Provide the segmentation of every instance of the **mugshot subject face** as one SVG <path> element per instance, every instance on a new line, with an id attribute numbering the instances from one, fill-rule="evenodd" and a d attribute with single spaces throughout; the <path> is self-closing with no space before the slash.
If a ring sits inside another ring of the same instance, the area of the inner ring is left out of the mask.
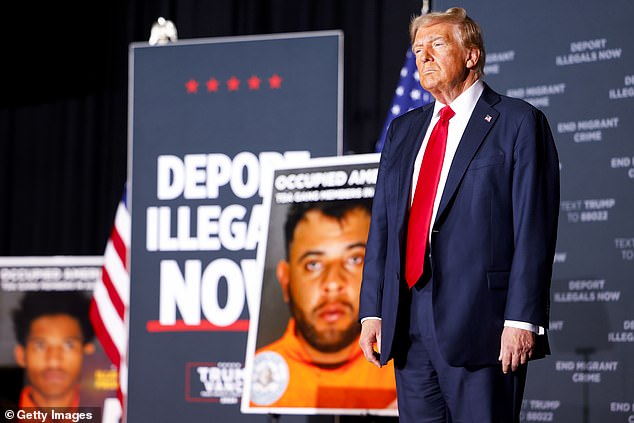
<path id="1" fill-rule="evenodd" d="M 24 348 L 23 363 L 30 383 L 37 394 L 49 400 L 68 395 L 74 388 L 80 376 L 84 350 L 81 328 L 77 320 L 67 315 L 60 314 L 43 316 L 32 321 L 30 331 Z"/>
<path id="2" fill-rule="evenodd" d="M 289 252 L 289 277 L 288 296 L 300 335 L 316 349 L 325 352 L 339 351 L 351 344 L 359 333 L 358 316 L 358 299 L 370 220 L 369 214 L 364 209 L 353 209 L 345 214 L 341 220 L 327 216 L 316 210 L 310 210 L 295 228 Z"/>

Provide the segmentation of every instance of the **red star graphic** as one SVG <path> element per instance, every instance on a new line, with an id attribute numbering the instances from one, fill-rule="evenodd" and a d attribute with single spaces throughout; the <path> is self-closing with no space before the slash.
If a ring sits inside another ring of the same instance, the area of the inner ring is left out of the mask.
<path id="1" fill-rule="evenodd" d="M 196 93 L 198 89 L 198 85 L 199 85 L 197 81 L 193 79 L 188 80 L 185 85 L 186 87 L 187 93 Z"/>
<path id="2" fill-rule="evenodd" d="M 261 81 L 262 80 L 255 75 L 253 75 L 247 80 L 248 84 L 250 90 L 259 90 Z"/>
<path id="3" fill-rule="evenodd" d="M 237 91 L 239 87 L 241 81 L 234 76 L 233 76 L 226 82 L 229 91 Z"/>
<path id="4" fill-rule="evenodd" d="M 219 83 L 217 79 L 213 77 L 206 82 L 207 90 L 209 92 L 216 92 L 218 91 Z"/>
<path id="5" fill-rule="evenodd" d="M 281 87 L 282 79 L 279 75 L 275 74 L 274 74 L 268 79 L 271 90 L 272 89 L 278 89 Z"/>

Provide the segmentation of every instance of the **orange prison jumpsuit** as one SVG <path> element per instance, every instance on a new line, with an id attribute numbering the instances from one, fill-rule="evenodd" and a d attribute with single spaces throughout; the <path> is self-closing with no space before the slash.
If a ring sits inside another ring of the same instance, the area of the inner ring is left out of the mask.
<path id="1" fill-rule="evenodd" d="M 341 365 L 330 367 L 320 367 L 311 362 L 309 357 L 295 336 L 295 320 L 290 318 L 285 334 L 279 340 L 258 350 L 254 358 L 254 377 L 265 357 L 272 363 L 265 382 L 259 385 L 275 387 L 268 390 L 268 395 L 262 394 L 266 389 L 258 391 L 252 382 L 251 406 L 257 407 L 341 408 L 358 409 L 375 409 L 396 408 L 396 391 L 394 371 L 392 361 L 380 369 L 366 360 L 360 348 L 354 349 L 350 359 Z"/>

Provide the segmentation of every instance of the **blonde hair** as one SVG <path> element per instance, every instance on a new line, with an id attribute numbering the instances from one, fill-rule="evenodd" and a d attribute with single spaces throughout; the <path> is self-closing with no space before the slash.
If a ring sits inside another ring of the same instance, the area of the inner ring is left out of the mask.
<path id="1" fill-rule="evenodd" d="M 426 14 L 415 16 L 411 19 L 409 30 L 411 43 L 413 44 L 417 32 L 420 28 L 429 26 L 440 23 L 448 23 L 456 26 L 458 38 L 461 44 L 465 49 L 472 48 L 476 48 L 480 51 L 480 56 L 474 70 L 479 76 L 484 75 L 485 55 L 484 43 L 481 31 L 479 25 L 471 18 L 467 14 L 464 8 L 455 7 L 447 9 L 445 12 L 433 12 Z"/>

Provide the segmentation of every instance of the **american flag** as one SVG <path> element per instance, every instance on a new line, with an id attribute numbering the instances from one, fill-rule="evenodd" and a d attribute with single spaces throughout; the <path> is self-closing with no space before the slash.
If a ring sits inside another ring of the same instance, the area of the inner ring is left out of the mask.
<path id="1" fill-rule="evenodd" d="M 129 287 L 130 281 L 127 257 L 130 244 L 130 215 L 127 205 L 127 200 L 126 189 L 116 211 L 114 225 L 107 243 L 104 255 L 101 278 L 95 285 L 90 310 L 90 316 L 96 335 L 103 347 L 106 354 L 118 370 L 118 379 L 119 385 L 117 394 L 122 412 L 124 398 L 127 385 L 127 332 L 126 321 L 129 304 Z"/>
<path id="2" fill-rule="evenodd" d="M 406 55 L 405 63 L 400 72 L 400 79 L 394 95 L 392 103 L 380 137 L 376 145 L 376 152 L 382 151 L 387 131 L 392 120 L 396 117 L 408 111 L 426 104 L 433 101 L 433 97 L 421 87 L 415 61 L 415 57 L 409 49 Z"/>

